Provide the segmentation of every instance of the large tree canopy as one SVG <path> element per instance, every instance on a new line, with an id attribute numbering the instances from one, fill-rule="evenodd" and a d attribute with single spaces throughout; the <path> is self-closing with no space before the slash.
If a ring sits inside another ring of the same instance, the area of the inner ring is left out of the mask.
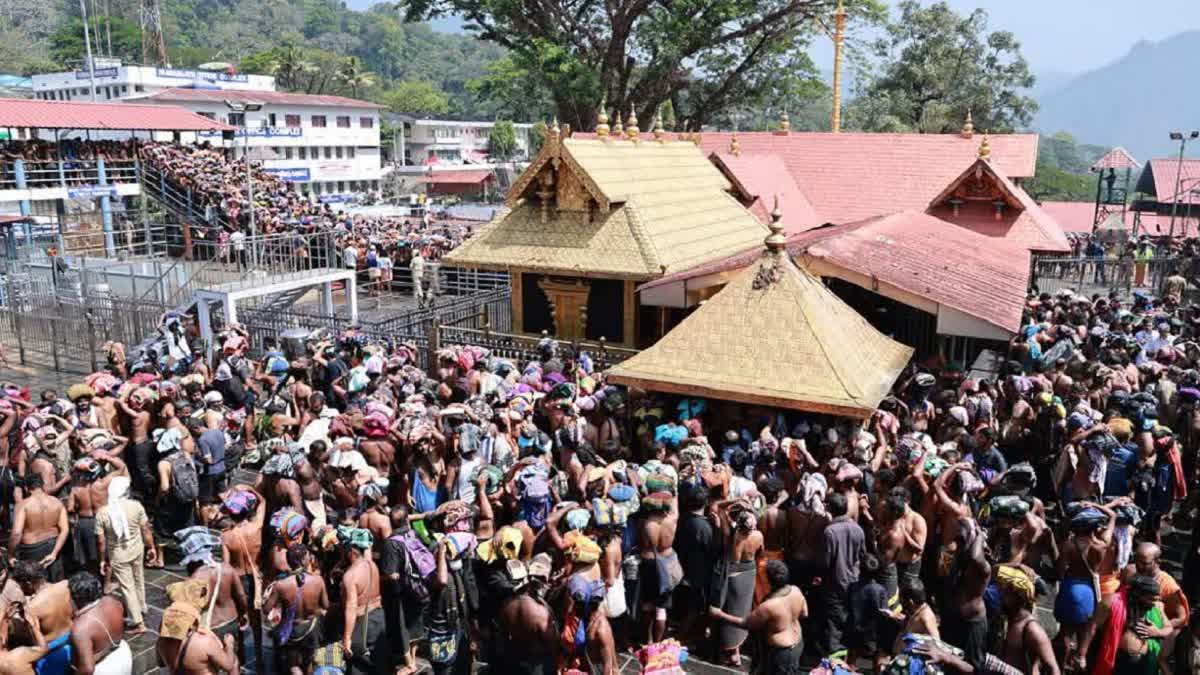
<path id="1" fill-rule="evenodd" d="M 510 0 L 400 0 L 411 21 L 451 12 L 460 15 L 480 38 L 508 48 L 515 65 L 534 76 L 549 91 L 560 119 L 578 128 L 592 129 L 600 98 L 625 117 L 633 105 L 643 125 L 649 125 L 659 104 L 671 99 L 676 118 L 698 127 L 732 105 L 759 105 L 764 97 L 776 97 L 773 103 L 784 104 L 794 84 L 779 90 L 769 85 L 779 73 L 813 71 L 806 59 L 797 60 L 822 22 L 829 26 L 838 0 L 674 0 L 666 3 L 649 0 L 547 0 L 540 2 L 514 2 Z M 854 17 L 879 17 L 881 10 L 877 0 L 848 0 L 847 11 Z"/>
<path id="2" fill-rule="evenodd" d="M 862 80 L 850 110 L 851 126 L 870 131 L 912 131 L 942 133 L 960 129 L 968 110 L 972 112 L 977 129 L 1005 132 L 1028 127 L 1037 108 L 1035 101 L 1024 94 L 1035 82 L 1013 33 L 1002 31 L 989 32 L 987 12 L 978 8 L 966 17 L 957 13 L 944 1 L 924 7 L 915 0 L 899 2 L 899 19 L 886 25 L 886 35 L 873 45 L 879 72 Z"/>

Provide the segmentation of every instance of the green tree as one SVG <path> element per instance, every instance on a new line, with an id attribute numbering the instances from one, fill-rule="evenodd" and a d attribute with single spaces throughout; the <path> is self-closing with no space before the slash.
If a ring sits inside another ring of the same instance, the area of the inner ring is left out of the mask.
<path id="1" fill-rule="evenodd" d="M 873 45 L 880 71 L 866 79 L 848 112 L 850 125 L 870 131 L 909 131 L 943 133 L 959 130 L 968 111 L 972 112 L 977 129 L 1005 132 L 1028 127 L 1038 106 L 1034 100 L 1023 93 L 1035 84 L 1014 34 L 1004 31 L 988 32 L 988 14 L 980 8 L 963 17 L 943 1 L 924 7 L 916 0 L 904 0 L 899 3 L 899 19 L 886 23 L 886 35 Z"/>
<path id="2" fill-rule="evenodd" d="M 658 106 L 668 98 L 676 102 L 675 115 L 702 125 L 731 103 L 736 103 L 782 61 L 805 50 L 816 28 L 814 19 L 830 20 L 837 0 L 689 0 L 657 3 L 646 0 L 549 0 L 532 4 L 507 0 L 401 0 L 410 21 L 450 13 L 459 14 L 478 37 L 507 48 L 516 65 L 537 77 L 551 94 L 560 121 L 582 129 L 592 128 L 601 96 L 624 116 L 636 105 L 639 119 L 650 120 Z M 878 0 L 849 0 L 846 6 L 853 20 L 881 18 L 883 9 Z"/>
<path id="3" fill-rule="evenodd" d="M 338 75 L 343 85 L 349 88 L 352 96 L 356 98 L 360 95 L 360 91 L 374 85 L 376 80 L 375 75 L 364 68 L 361 61 L 357 57 L 351 56 L 345 58 L 339 69 Z"/>
<path id="4" fill-rule="evenodd" d="M 1040 161 L 1036 165 L 1034 177 L 1023 182 L 1022 186 L 1029 195 L 1038 201 L 1093 201 L 1095 197 L 1095 175 L 1083 175 L 1073 174 Z"/>
<path id="5" fill-rule="evenodd" d="M 449 102 L 444 92 L 430 82 L 418 80 L 407 80 L 398 83 L 383 96 L 383 101 L 393 112 L 426 115 L 434 115 L 445 114 L 449 109 Z"/>
<path id="6" fill-rule="evenodd" d="M 489 133 L 488 142 L 488 154 L 494 160 L 501 162 L 508 161 L 517 154 L 517 145 L 515 128 L 512 122 L 508 120 L 498 120 L 493 125 Z"/>
<path id="7" fill-rule="evenodd" d="M 49 38 L 50 57 L 63 66 L 83 60 L 86 56 L 82 20 L 76 17 L 62 24 Z M 141 38 L 139 26 L 130 21 L 114 16 L 108 24 L 112 37 L 113 55 L 127 62 L 141 62 Z M 92 36 L 96 35 L 95 31 L 103 29 L 104 23 L 102 17 L 89 17 L 89 26 Z"/>
<path id="8" fill-rule="evenodd" d="M 553 105 L 548 92 L 541 84 L 540 80 L 518 65 L 511 56 L 506 56 L 488 65 L 486 74 L 467 83 L 468 90 L 479 100 L 494 108 L 496 115 L 511 119 L 527 122 L 548 117 L 553 114 Z"/>
<path id="9" fill-rule="evenodd" d="M 529 154 L 531 157 L 537 154 L 544 143 L 548 128 L 545 122 L 539 120 L 532 125 L 529 134 Z"/>

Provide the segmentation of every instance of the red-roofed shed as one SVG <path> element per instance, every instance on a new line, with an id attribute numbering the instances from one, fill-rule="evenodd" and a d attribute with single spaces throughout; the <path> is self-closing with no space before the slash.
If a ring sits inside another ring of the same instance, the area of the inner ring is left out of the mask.
<path id="1" fill-rule="evenodd" d="M 419 182 L 426 185 L 427 193 L 434 195 L 441 194 L 474 195 L 483 193 L 494 179 L 493 173 L 489 170 L 465 170 L 463 171 L 435 171 L 420 178 Z"/>
<path id="2" fill-rule="evenodd" d="M 105 130 L 124 131 L 232 131 L 233 128 L 176 106 L 142 105 L 115 103 L 72 102 L 0 98 L 0 128 Z"/>
<path id="3" fill-rule="evenodd" d="M 1135 169 L 1141 167 L 1137 161 L 1127 150 L 1119 146 L 1112 149 L 1099 159 L 1092 165 L 1091 170 L 1096 171 L 1110 169 Z"/>
<path id="4" fill-rule="evenodd" d="M 222 90 L 182 88 L 170 88 L 130 100 L 152 103 L 165 102 L 203 102 L 222 103 L 227 100 L 235 102 L 247 103 L 251 102 L 274 105 L 382 109 L 386 107 L 375 103 L 340 96 L 268 91 Z"/>

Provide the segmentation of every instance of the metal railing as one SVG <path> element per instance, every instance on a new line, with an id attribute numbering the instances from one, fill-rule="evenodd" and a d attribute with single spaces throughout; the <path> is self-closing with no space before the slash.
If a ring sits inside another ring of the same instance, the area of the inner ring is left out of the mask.
<path id="1" fill-rule="evenodd" d="M 1085 295 L 1115 291 L 1128 294 L 1134 291 L 1144 291 L 1155 294 L 1160 293 L 1167 276 L 1190 269 L 1191 260 L 1180 256 L 1156 257 L 1143 262 L 1130 257 L 1047 256 L 1035 255 L 1031 260 L 1029 287 L 1040 292 L 1053 293 L 1066 289 Z"/>
<path id="2" fill-rule="evenodd" d="M 20 160 L 24 173 L 24 187 L 30 189 L 53 188 L 67 188 L 84 185 L 101 185 L 99 166 L 98 160 L 79 160 L 65 159 L 61 161 L 55 160 Z M 111 185 L 137 183 L 138 179 L 137 161 L 131 159 L 113 159 L 104 161 L 106 183 Z M 15 161 L 6 161 L 0 177 L 0 190 L 12 190 L 21 189 L 18 166 Z"/>
<path id="3" fill-rule="evenodd" d="M 435 351 L 441 347 L 456 344 L 480 346 L 489 350 L 493 355 L 515 360 L 520 363 L 539 358 L 538 342 L 550 336 L 544 334 L 541 338 L 531 336 L 494 331 L 489 328 L 470 328 L 458 326 L 440 325 L 437 332 L 437 344 L 430 347 Z M 604 370 L 637 354 L 638 350 L 608 344 L 606 340 L 594 342 L 553 340 L 560 350 L 569 348 L 576 353 L 586 352 L 591 356 L 596 370 Z"/>
<path id="4" fill-rule="evenodd" d="M 175 183 L 167 174 L 153 167 L 143 163 L 140 167 L 140 179 L 143 192 L 154 198 L 184 221 L 191 223 L 206 223 L 212 226 L 218 226 L 229 231 L 235 229 L 218 207 L 207 207 L 201 195 L 190 189 L 184 188 Z"/>

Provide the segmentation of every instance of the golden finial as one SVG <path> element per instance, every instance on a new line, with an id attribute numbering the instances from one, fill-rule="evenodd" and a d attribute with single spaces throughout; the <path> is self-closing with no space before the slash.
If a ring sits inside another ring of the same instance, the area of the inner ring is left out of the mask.
<path id="1" fill-rule="evenodd" d="M 740 146 L 737 135 L 737 131 L 735 129 L 731 137 L 729 151 L 731 155 L 736 156 L 740 156 Z"/>
<path id="2" fill-rule="evenodd" d="M 688 120 L 684 118 L 681 129 L 678 132 L 678 141 L 686 141 L 690 140 L 688 124 Z"/>
<path id="3" fill-rule="evenodd" d="M 968 109 L 965 121 L 961 129 L 961 135 L 965 138 L 972 138 L 974 131 L 974 125 L 972 116 L 972 112 Z"/>
<path id="4" fill-rule="evenodd" d="M 786 133 L 790 132 L 790 118 L 785 108 L 782 112 L 779 124 L 780 130 L 781 132 Z"/>
<path id="5" fill-rule="evenodd" d="M 701 145 L 701 131 L 699 130 L 694 131 L 691 139 L 694 145 L 699 146 Z"/>
<path id="6" fill-rule="evenodd" d="M 629 115 L 626 119 L 625 126 L 626 133 L 630 140 L 634 141 L 639 140 L 640 129 L 638 127 L 638 120 L 635 109 L 635 104 L 631 104 L 631 107 Z"/>
<path id="7" fill-rule="evenodd" d="M 776 194 L 774 200 L 774 205 L 771 215 L 771 221 L 769 225 L 770 233 L 765 240 L 765 244 L 769 251 L 780 252 L 786 248 L 786 238 L 784 234 L 784 228 L 781 221 L 783 214 L 779 202 L 778 194 Z"/>
<path id="8" fill-rule="evenodd" d="M 597 116 L 597 123 L 595 129 L 597 136 L 603 139 L 608 137 L 610 129 L 608 124 L 609 120 L 607 113 L 605 109 L 606 105 L 606 94 L 601 101 Z"/>
<path id="9" fill-rule="evenodd" d="M 665 142 L 665 129 L 664 131 L 661 110 L 661 106 L 656 112 L 654 122 L 653 133 L 654 139 L 661 143 Z"/>
<path id="10" fill-rule="evenodd" d="M 612 135 L 618 140 L 622 139 L 624 135 L 624 128 L 619 110 L 614 109 L 613 120 Z"/>
<path id="11" fill-rule="evenodd" d="M 555 138 L 560 137 L 561 130 L 557 116 L 554 116 L 550 131 Z"/>
<path id="12" fill-rule="evenodd" d="M 985 132 L 981 143 L 979 147 L 978 154 L 979 159 L 985 160 L 989 160 L 991 152 L 988 133 Z"/>

